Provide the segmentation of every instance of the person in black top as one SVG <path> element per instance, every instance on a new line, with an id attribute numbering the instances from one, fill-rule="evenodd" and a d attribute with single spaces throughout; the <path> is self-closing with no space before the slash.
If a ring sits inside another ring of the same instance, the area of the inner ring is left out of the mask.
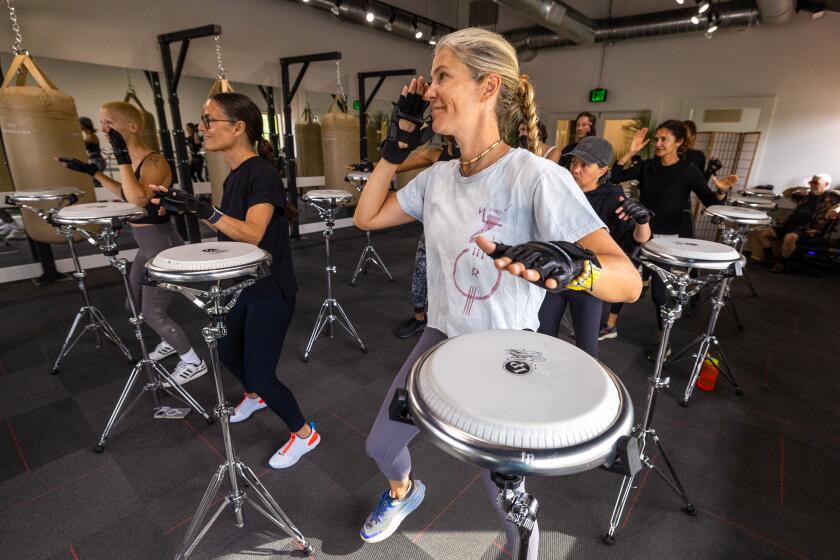
<path id="1" fill-rule="evenodd" d="M 801 239 L 819 237 L 831 228 L 840 215 L 840 192 L 830 191 L 831 177 L 826 173 L 817 173 L 809 181 L 809 188 L 796 187 L 785 190 L 782 196 L 789 197 L 798 206 L 785 221 L 775 227 L 761 228 L 756 234 L 762 246 L 766 264 L 775 261 L 772 246 L 775 241 L 781 240 L 780 257 L 772 270 L 778 273 L 787 271 L 787 262 L 796 249 L 797 244 Z"/>
<path id="2" fill-rule="evenodd" d="M 610 182 L 609 164 L 613 158 L 613 148 L 607 140 L 595 137 L 584 137 L 566 157 L 570 160 L 570 172 L 592 207 L 607 227 L 611 236 L 626 254 L 630 255 L 638 245 L 647 241 L 651 236 L 649 224 L 651 217 L 650 211 L 637 201 L 625 197 L 623 190 L 618 186 Z M 599 331 L 603 302 L 585 292 L 567 290 L 559 293 L 548 292 L 539 312 L 540 323 L 539 332 L 556 337 L 567 303 L 571 311 L 577 346 L 597 359 Z"/>
<path id="3" fill-rule="evenodd" d="M 171 185 L 173 173 L 164 157 L 147 146 L 143 140 L 144 118 L 139 109 L 130 103 L 110 102 L 103 105 L 100 112 L 102 130 L 107 134 L 119 168 L 119 182 L 104 174 L 96 164 L 73 159 L 60 159 L 69 169 L 91 175 L 116 197 L 146 209 L 147 215 L 130 223 L 132 235 L 138 247 L 129 275 L 129 286 L 136 305 L 141 310 L 144 320 L 162 339 L 148 357 L 157 361 L 177 353 L 181 359 L 172 372 L 173 378 L 180 386 L 207 373 L 207 365 L 196 353 L 183 330 L 168 314 L 168 309 L 174 295 L 171 291 L 142 285 L 146 261 L 165 249 L 184 244 L 167 215 L 160 212 L 160 206 L 152 202 L 153 194 L 151 185 Z"/>
<path id="4" fill-rule="evenodd" d="M 192 123 L 187 123 L 186 128 L 186 143 L 190 153 L 190 170 L 192 180 L 196 182 L 203 182 L 204 158 L 201 152 L 202 146 L 202 139 L 198 131 L 196 124 Z"/>
<path id="5" fill-rule="evenodd" d="M 272 275 L 243 290 L 237 302 L 228 315 L 227 335 L 220 339 L 218 345 L 220 360 L 243 383 L 246 393 L 229 422 L 236 423 L 246 420 L 256 411 L 268 407 L 282 419 L 291 431 L 290 437 L 269 460 L 269 466 L 276 469 L 292 467 L 304 454 L 316 448 L 321 439 L 313 423 L 307 422 L 294 395 L 275 375 L 282 347 L 294 310 L 297 287 L 291 255 L 288 218 L 284 186 L 277 170 L 267 157 L 269 144 L 263 137 L 262 113 L 250 98 L 240 93 L 219 93 L 210 97 L 204 105 L 200 125 L 206 150 L 221 152 L 232 171 L 223 183 L 222 208 L 216 208 L 207 200 L 176 190 L 159 187 L 166 207 L 193 213 L 217 230 L 219 241 L 237 241 L 257 245 L 272 256 L 271 270 Z"/>
<path id="6" fill-rule="evenodd" d="M 557 162 L 568 169 L 570 165 L 570 160 L 564 157 L 571 152 L 583 138 L 596 135 L 596 126 L 597 118 L 592 112 L 584 111 L 579 114 L 575 120 L 575 134 L 574 141 L 565 146 L 559 155 L 559 160 L 550 159 Z"/>
<path id="7" fill-rule="evenodd" d="M 421 233 L 415 256 L 415 263 L 412 280 L 412 299 L 414 310 L 414 317 L 408 320 L 396 330 L 396 335 L 401 338 L 409 338 L 423 331 L 426 325 L 427 290 L 426 269 L 426 257 L 425 236 Z M 425 168 L 437 162 L 449 161 L 460 157 L 460 150 L 453 136 L 444 136 L 444 144 L 439 148 L 429 148 L 409 158 L 398 166 L 398 173 Z"/>
<path id="8" fill-rule="evenodd" d="M 654 135 L 655 157 L 642 161 L 627 169 L 623 168 L 631 158 L 639 153 L 649 141 L 647 128 L 643 128 L 634 135 L 629 151 L 612 167 L 612 179 L 617 183 L 632 180 L 639 180 L 640 202 L 655 214 L 650 224 L 654 237 L 693 237 L 693 227 L 685 227 L 686 222 L 691 225 L 690 195 L 692 191 L 704 205 L 722 204 L 728 192 L 738 179 L 734 174 L 720 179 L 712 177 L 718 192 L 713 192 L 707 185 L 703 173 L 681 155 L 685 150 L 686 129 L 682 122 L 668 119 L 657 128 Z M 653 274 L 651 293 L 656 307 L 656 315 L 660 333 L 662 328 L 660 309 L 668 300 L 666 289 L 658 275 Z"/>

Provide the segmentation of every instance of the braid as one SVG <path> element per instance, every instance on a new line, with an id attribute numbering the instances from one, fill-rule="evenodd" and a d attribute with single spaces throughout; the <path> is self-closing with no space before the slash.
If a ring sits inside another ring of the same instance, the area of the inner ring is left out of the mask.
<path id="1" fill-rule="evenodd" d="M 538 125 L 537 108 L 534 98 L 534 89 L 526 74 L 522 74 L 519 84 L 520 109 L 524 120 L 528 128 L 529 150 L 537 155 L 542 155 L 542 150 L 540 146 L 540 142 Z"/>

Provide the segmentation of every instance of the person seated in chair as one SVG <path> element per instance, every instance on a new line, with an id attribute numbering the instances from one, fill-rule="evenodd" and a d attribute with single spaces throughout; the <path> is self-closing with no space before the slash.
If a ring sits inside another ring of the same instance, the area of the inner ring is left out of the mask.
<path id="1" fill-rule="evenodd" d="M 758 231 L 758 238 L 763 249 L 765 262 L 769 263 L 774 262 L 773 241 L 782 240 L 781 255 L 773 268 L 773 272 L 785 272 L 788 260 L 793 254 L 799 241 L 805 238 L 816 238 L 822 236 L 828 226 L 840 216 L 840 192 L 830 191 L 831 177 L 826 173 L 817 173 L 809 180 L 809 188 L 796 187 L 785 190 L 783 196 L 791 198 L 798 206 L 785 222 L 777 226 L 764 228 Z"/>

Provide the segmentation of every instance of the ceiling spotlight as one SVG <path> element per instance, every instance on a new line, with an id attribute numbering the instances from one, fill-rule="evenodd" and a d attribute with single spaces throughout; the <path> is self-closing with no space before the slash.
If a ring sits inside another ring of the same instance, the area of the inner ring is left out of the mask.
<path id="1" fill-rule="evenodd" d="M 721 21 L 721 17 L 718 12 L 714 11 L 709 12 L 708 19 L 708 25 L 706 31 L 706 33 L 710 35 L 714 33 L 719 27 Z"/>
<path id="2" fill-rule="evenodd" d="M 302 0 L 304 4 L 305 3 L 309 3 L 311 1 L 309 0 Z"/>
<path id="3" fill-rule="evenodd" d="M 373 7 L 371 2 L 368 2 L 368 5 L 366 13 L 365 18 L 368 23 L 373 23 L 375 19 L 375 15 L 373 11 Z"/>
<path id="4" fill-rule="evenodd" d="M 384 25 L 385 30 L 389 32 L 393 31 L 393 24 L 395 20 L 395 15 L 396 14 L 392 13 L 389 18 L 388 22 Z"/>
<path id="5" fill-rule="evenodd" d="M 419 40 L 423 37 L 423 33 L 420 29 L 417 21 L 415 17 L 413 29 L 414 27 L 414 37 Z"/>
<path id="6" fill-rule="evenodd" d="M 685 3 L 685 0 L 676 0 L 677 4 L 682 5 Z"/>
<path id="7" fill-rule="evenodd" d="M 705 0 L 701 1 L 698 1 L 698 13 L 701 14 L 705 13 L 710 7 L 710 2 Z"/>
<path id="8" fill-rule="evenodd" d="M 690 19 L 691 23 L 695 25 L 699 25 L 700 21 L 700 18 L 697 16 L 699 15 L 693 15 Z"/>
<path id="9" fill-rule="evenodd" d="M 336 1 L 330 9 L 330 11 L 334 16 L 338 17 L 340 14 L 340 8 L 341 2 L 340 0 L 336 0 Z"/>
<path id="10" fill-rule="evenodd" d="M 437 34 L 436 24 L 433 24 L 431 33 L 432 33 L 430 38 L 428 42 L 430 46 L 435 46 L 437 42 L 436 36 Z"/>

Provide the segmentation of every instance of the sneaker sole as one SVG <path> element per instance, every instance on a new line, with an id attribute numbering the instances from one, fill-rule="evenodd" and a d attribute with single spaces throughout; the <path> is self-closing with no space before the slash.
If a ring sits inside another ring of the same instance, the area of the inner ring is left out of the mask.
<path id="1" fill-rule="evenodd" d="M 599 341 L 609 339 L 614 339 L 618 337 L 617 333 L 609 333 L 609 334 L 601 336 L 600 335 L 598 339 Z"/>
<path id="2" fill-rule="evenodd" d="M 264 404 L 259 406 L 253 410 L 246 416 L 238 420 L 234 420 L 232 415 L 229 419 L 229 423 L 236 424 L 234 423 L 239 423 L 243 422 L 248 419 L 254 414 L 268 407 Z"/>
<path id="3" fill-rule="evenodd" d="M 192 376 L 188 379 L 182 382 L 177 384 L 180 386 L 182 386 L 197 379 L 201 377 L 207 373 L 206 367 L 203 371 Z M 171 388 L 171 384 L 167 382 L 164 382 L 163 385 L 164 388 Z"/>
<path id="4" fill-rule="evenodd" d="M 309 453 L 319 446 L 321 441 L 320 435 L 315 445 L 310 448 L 307 452 L 300 456 L 296 458 L 293 462 L 283 466 L 273 466 L 269 460 L 268 466 L 275 470 L 281 470 L 289 468 L 293 466 L 305 455 Z"/>
<path id="5" fill-rule="evenodd" d="M 420 498 L 416 505 L 408 511 L 401 512 L 395 519 L 397 520 L 393 529 L 387 532 L 384 531 L 372 537 L 365 537 L 360 531 L 360 537 L 367 543 L 378 543 L 388 538 L 396 532 L 404 519 L 419 507 L 422 503 L 425 497 L 425 486 L 419 486 L 420 492 Z"/>
<path id="6" fill-rule="evenodd" d="M 156 358 L 154 357 L 150 354 L 149 358 L 154 361 L 159 361 L 176 354 L 176 353 L 175 349 L 170 352 L 162 355 Z"/>

